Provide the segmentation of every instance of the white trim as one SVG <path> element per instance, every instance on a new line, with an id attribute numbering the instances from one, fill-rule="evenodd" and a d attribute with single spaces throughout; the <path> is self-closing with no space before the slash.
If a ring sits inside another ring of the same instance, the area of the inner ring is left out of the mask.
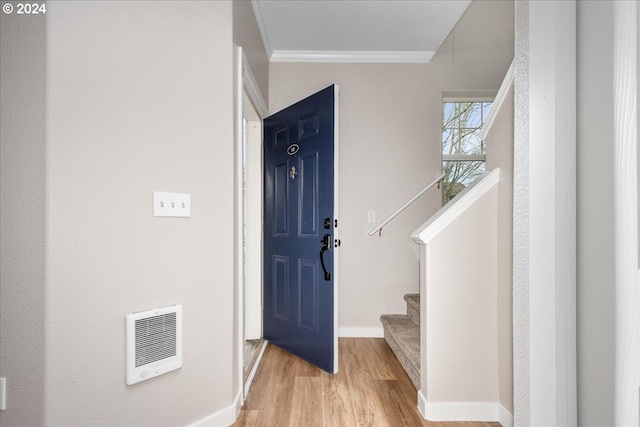
<path id="1" fill-rule="evenodd" d="M 238 393 L 232 404 L 200 420 L 190 425 L 189 427 L 227 427 L 235 422 L 242 406 L 242 393 Z"/>
<path id="2" fill-rule="evenodd" d="M 443 103 L 477 102 L 494 102 L 498 92 L 492 91 L 452 91 L 450 92 L 443 92 L 442 99 Z"/>
<path id="3" fill-rule="evenodd" d="M 516 2 L 516 48 L 514 102 L 513 275 L 513 353 L 514 425 L 576 425 L 576 342 L 575 338 L 576 270 L 576 136 L 576 91 L 576 1 L 541 2 L 537 1 Z"/>
<path id="4" fill-rule="evenodd" d="M 239 384 L 243 384 L 244 368 L 244 324 L 245 320 L 244 303 L 244 238 L 244 176 L 245 172 L 244 168 L 243 105 L 243 97 L 245 90 L 261 120 L 267 115 L 266 105 L 263 99 L 243 50 L 241 46 L 234 45 L 234 180 L 234 271 L 236 276 L 234 280 L 236 303 L 236 318 L 237 362 L 238 370 L 235 374 Z M 245 387 L 241 387 L 240 407 L 248 390 L 245 383 Z M 250 375 L 252 380 L 258 365 L 257 359 Z M 258 357 L 261 358 L 266 344 L 266 340 Z"/>
<path id="5" fill-rule="evenodd" d="M 505 408 L 500 404 L 498 404 L 498 420 L 497 420 L 501 425 L 503 427 L 514 427 L 513 415 Z"/>
<path id="6" fill-rule="evenodd" d="M 234 132 L 233 163 L 234 169 L 233 178 L 234 182 L 233 199 L 234 212 L 233 213 L 234 221 L 233 234 L 234 238 L 233 257 L 235 311 L 234 340 L 236 355 L 235 359 L 236 370 L 234 383 L 239 385 L 238 392 L 242 401 L 244 326 L 244 268 L 243 264 L 244 240 L 244 232 L 243 227 L 244 221 L 243 172 L 243 111 L 242 107 L 243 89 L 243 69 L 242 64 L 243 48 L 234 44 L 234 86 L 233 90 L 234 114 Z"/>
<path id="7" fill-rule="evenodd" d="M 426 397 L 421 388 L 417 393 L 417 406 L 420 413 L 425 420 L 426 418 L 426 414 L 425 416 L 427 403 Z M 421 369 L 421 373 L 422 375 L 422 371 Z"/>
<path id="8" fill-rule="evenodd" d="M 254 107 L 261 119 L 268 115 L 268 108 L 260 90 L 252 70 L 246 57 L 243 52 L 242 56 L 243 70 L 243 83 L 244 89 L 252 102 Z"/>
<path id="9" fill-rule="evenodd" d="M 269 38 L 266 30 L 265 19 L 265 12 L 262 5 L 262 2 L 257 0 L 251 0 L 251 2 L 258 27 L 263 43 L 267 57 L 271 56 L 273 51 L 271 47 Z"/>
<path id="10" fill-rule="evenodd" d="M 488 133 L 497 115 L 497 114 L 505 100 L 510 88 L 513 86 L 514 80 L 514 60 L 512 62 L 499 89 L 487 116 L 479 133 L 479 137 L 481 140 L 485 140 Z"/>
<path id="11" fill-rule="evenodd" d="M 529 415 L 526 421 L 518 419 L 517 410 L 515 424 L 577 426 L 576 404 L 576 269 L 576 1 L 537 2 L 529 1 L 528 98 L 524 103 L 516 105 L 514 109 L 525 108 L 528 112 L 528 132 L 524 139 L 515 138 L 514 145 L 527 154 L 528 186 L 526 241 L 514 242 L 514 246 L 525 244 L 528 267 L 527 287 L 528 303 L 527 311 L 528 323 Z M 524 212 L 514 204 L 514 223 Z M 516 288 L 521 285 L 514 280 L 514 303 L 517 299 Z M 520 318 L 515 311 L 525 307 L 514 308 L 514 319 Z M 523 326 L 514 323 L 514 333 Z M 514 345 L 514 354 L 522 351 Z M 514 195 L 518 184 L 514 181 Z M 514 233 L 523 232 L 514 227 Z"/>
<path id="12" fill-rule="evenodd" d="M 466 421 L 499 422 L 502 427 L 514 427 L 513 415 L 500 404 L 496 402 L 428 402 L 425 395 L 420 388 L 417 395 L 417 407 L 423 418 L 430 421 Z"/>
<path id="13" fill-rule="evenodd" d="M 447 154 L 448 155 L 443 154 L 442 159 L 443 162 L 448 161 L 486 161 L 486 155 L 466 154 L 451 154 L 453 155 Z"/>
<path id="14" fill-rule="evenodd" d="M 424 411 L 423 415 L 426 420 L 433 421 L 460 421 L 483 422 L 498 422 L 498 404 L 495 402 L 431 402 L 423 401 Z"/>
<path id="15" fill-rule="evenodd" d="M 334 374 L 338 373 L 339 367 L 339 276 L 339 253 L 340 255 L 339 247 L 334 244 L 339 238 L 340 227 L 334 227 L 333 231 L 334 247 L 332 252 L 333 256 L 333 275 L 334 311 L 333 315 L 334 357 Z M 333 216 L 334 222 L 339 219 L 339 108 L 340 94 L 339 87 L 336 83 L 334 86 L 334 148 L 333 152 L 334 162 L 334 209 Z"/>
<path id="16" fill-rule="evenodd" d="M 614 418 L 617 426 L 636 426 L 640 425 L 639 400 L 640 374 L 640 290 L 638 284 L 638 264 L 637 145 L 637 118 L 636 103 L 638 71 L 637 66 L 637 2 L 615 2 L 613 8 L 614 17 L 613 76 L 614 177 L 615 261 L 615 406 Z"/>
<path id="17" fill-rule="evenodd" d="M 270 56 L 270 62 L 300 62 L 323 63 L 429 63 L 435 53 L 430 51 L 308 51 L 286 50 L 274 50 Z"/>
<path id="18" fill-rule="evenodd" d="M 441 232 L 449 224 L 463 213 L 483 195 L 489 190 L 499 183 L 500 175 L 500 171 L 498 167 L 493 170 L 485 173 L 459 193 L 451 202 L 443 207 L 437 212 L 410 236 L 417 244 L 427 244 Z"/>
<path id="19" fill-rule="evenodd" d="M 245 399 L 248 394 L 249 390 L 258 368 L 265 350 L 267 346 L 268 342 L 267 340 L 263 340 L 263 342 L 258 354 L 255 360 L 251 370 L 244 385 L 244 393 Z"/>
<path id="20" fill-rule="evenodd" d="M 339 337 L 362 338 L 384 338 L 384 329 L 381 327 L 340 327 L 338 332 Z"/>

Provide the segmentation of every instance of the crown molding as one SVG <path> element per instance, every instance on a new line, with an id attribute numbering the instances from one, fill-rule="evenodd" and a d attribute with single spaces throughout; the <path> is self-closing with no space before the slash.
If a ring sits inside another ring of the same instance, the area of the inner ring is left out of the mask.
<path id="1" fill-rule="evenodd" d="M 435 52 L 427 51 L 308 51 L 286 50 L 274 50 L 270 57 L 270 62 L 313 62 L 336 63 L 429 63 Z"/>

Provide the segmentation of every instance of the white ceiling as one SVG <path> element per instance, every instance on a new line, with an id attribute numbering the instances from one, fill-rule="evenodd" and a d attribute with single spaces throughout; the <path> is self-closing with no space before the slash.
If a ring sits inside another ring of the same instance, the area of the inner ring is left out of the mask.
<path id="1" fill-rule="evenodd" d="M 435 53 L 470 4 L 471 0 L 252 0 L 253 7 L 268 55 L 272 61 L 283 61 L 298 60 L 342 62 L 428 62 Z"/>

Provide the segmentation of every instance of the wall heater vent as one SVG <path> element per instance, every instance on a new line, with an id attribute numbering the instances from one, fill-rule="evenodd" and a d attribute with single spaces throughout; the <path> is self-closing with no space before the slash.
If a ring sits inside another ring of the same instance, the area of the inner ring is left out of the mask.
<path id="1" fill-rule="evenodd" d="M 129 314 L 126 317 L 126 384 L 131 385 L 180 368 L 182 364 L 182 309 L 181 304 L 167 307 Z"/>

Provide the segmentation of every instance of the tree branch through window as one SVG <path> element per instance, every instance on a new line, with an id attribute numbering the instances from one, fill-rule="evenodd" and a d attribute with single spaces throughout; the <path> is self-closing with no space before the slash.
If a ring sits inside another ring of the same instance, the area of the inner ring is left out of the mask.
<path id="1" fill-rule="evenodd" d="M 479 131 L 483 124 L 492 102 L 479 101 L 471 102 L 443 102 L 443 109 L 442 150 L 443 156 L 443 171 L 445 175 L 443 186 L 443 206 L 450 200 L 485 171 L 485 156 L 486 152 L 484 144 L 479 137 Z"/>

